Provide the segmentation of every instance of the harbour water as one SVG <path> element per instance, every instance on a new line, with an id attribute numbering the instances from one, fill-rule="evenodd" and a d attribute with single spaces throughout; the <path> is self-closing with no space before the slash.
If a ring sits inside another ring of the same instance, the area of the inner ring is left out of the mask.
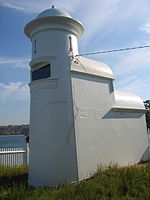
<path id="1" fill-rule="evenodd" d="M 14 136 L 0 136 L 0 148 L 25 148 L 26 146 L 26 137 L 22 135 L 20 136 L 12 135 Z"/>

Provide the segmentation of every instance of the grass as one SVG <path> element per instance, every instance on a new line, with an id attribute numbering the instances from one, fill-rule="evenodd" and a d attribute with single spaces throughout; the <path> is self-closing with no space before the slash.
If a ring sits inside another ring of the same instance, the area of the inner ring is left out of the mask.
<path id="1" fill-rule="evenodd" d="M 143 164 L 139 165 L 130 167 L 119 168 L 118 166 L 111 166 L 106 169 L 102 167 L 99 168 L 96 174 L 95 174 L 89 179 L 81 182 L 68 185 L 61 186 L 49 188 L 35 188 L 27 186 L 27 170 L 28 170 L 26 166 L 18 167 L 6 167 L 0 166 L 0 200 L 150 200 L 150 164 Z"/>

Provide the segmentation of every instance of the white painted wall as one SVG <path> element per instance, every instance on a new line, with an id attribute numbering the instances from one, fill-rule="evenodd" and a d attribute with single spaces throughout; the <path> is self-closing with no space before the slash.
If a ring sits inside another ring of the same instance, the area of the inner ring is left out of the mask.
<path id="1" fill-rule="evenodd" d="M 96 171 L 98 166 L 101 165 L 117 164 L 122 165 L 134 164 L 140 161 L 143 154 L 147 147 L 147 136 L 146 131 L 145 116 L 141 113 L 123 113 L 113 112 L 112 109 L 114 102 L 112 93 L 114 92 L 110 90 L 112 84 L 111 80 L 107 79 L 93 77 L 89 75 L 72 72 L 72 85 L 74 104 L 74 111 L 75 129 L 77 152 L 78 172 L 79 180 L 86 178 Z"/>
<path id="2" fill-rule="evenodd" d="M 70 54 L 70 42 L 69 38 L 71 35 L 71 40 L 73 47 L 73 54 L 78 54 L 77 34 L 73 33 L 73 28 L 68 28 L 70 22 L 62 27 L 61 24 L 62 16 L 57 24 L 50 19 L 48 23 L 44 21 L 40 24 L 40 19 L 34 21 L 34 23 L 29 23 L 25 29 L 27 35 L 32 39 L 32 60 L 30 63 L 31 70 L 34 70 L 40 67 L 46 63 L 50 63 L 51 67 L 51 77 L 33 81 L 31 79 L 30 88 L 31 97 L 30 112 L 30 150 L 29 173 L 29 184 L 35 186 L 43 186 L 56 185 L 62 183 L 77 181 L 78 179 L 77 171 L 76 148 L 74 131 L 73 120 L 73 114 L 72 95 L 70 75 L 70 61 L 71 63 Z M 36 52 L 34 52 L 35 45 L 33 40 L 36 40 Z M 36 22 L 39 20 L 39 23 Z"/>
<path id="3" fill-rule="evenodd" d="M 74 46 L 73 51 L 74 49 L 74 55 L 77 55 L 78 53 L 78 48 L 77 37 L 71 33 L 60 29 L 60 30 L 51 29 L 51 25 L 49 25 L 49 29 L 47 31 L 47 29 L 43 31 L 38 32 L 32 36 L 32 60 L 40 57 L 51 56 L 55 56 L 59 57 L 59 56 L 63 57 L 64 55 L 64 59 L 62 60 L 66 59 L 66 56 L 70 55 L 69 49 L 70 47 L 69 40 L 69 36 L 71 36 L 72 42 L 73 47 Z M 36 53 L 34 53 L 34 42 L 36 39 Z M 67 69 L 64 67 L 60 67 L 64 70 Z M 60 65 L 63 66 L 63 63 Z"/>
<path id="4" fill-rule="evenodd" d="M 30 128 L 30 149 L 29 182 L 30 184 L 38 186 L 39 185 L 53 185 L 69 181 L 70 182 L 77 180 L 77 171 L 76 156 L 74 138 L 74 129 L 69 129 L 72 125 L 73 121 L 71 113 L 72 109 L 72 105 L 70 101 L 70 96 L 65 90 L 69 89 L 64 86 L 64 92 L 61 86 L 61 81 L 59 84 L 59 80 L 53 81 L 47 79 L 47 82 L 43 81 L 38 88 L 34 88 L 35 83 L 30 84 L 31 92 L 31 105 Z M 53 85 L 56 84 L 56 86 Z"/>

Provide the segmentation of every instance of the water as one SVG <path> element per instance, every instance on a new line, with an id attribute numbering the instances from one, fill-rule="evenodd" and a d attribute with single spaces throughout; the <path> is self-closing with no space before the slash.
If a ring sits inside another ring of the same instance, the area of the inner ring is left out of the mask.
<path id="1" fill-rule="evenodd" d="M 0 136 L 0 148 L 25 148 L 26 146 L 26 142 L 25 138 L 27 137 L 23 136 Z"/>

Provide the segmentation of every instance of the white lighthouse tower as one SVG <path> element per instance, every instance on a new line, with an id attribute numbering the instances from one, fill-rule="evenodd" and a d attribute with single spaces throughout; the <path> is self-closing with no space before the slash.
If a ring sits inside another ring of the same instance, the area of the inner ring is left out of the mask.
<path id="1" fill-rule="evenodd" d="M 116 91 L 114 91 L 113 83 L 114 77 L 112 72 L 108 65 L 82 57 L 74 57 L 78 52 L 78 38 L 83 34 L 83 28 L 82 24 L 75 20 L 67 13 L 61 10 L 57 9 L 53 7 L 40 13 L 36 19 L 28 23 L 25 28 L 25 34 L 32 40 L 32 61 L 30 62 L 31 72 L 30 92 L 31 94 L 30 120 L 30 147 L 29 170 L 29 184 L 36 186 L 49 186 L 69 182 L 69 183 L 82 180 L 88 177 L 95 171 L 100 164 L 105 165 L 112 163 L 123 165 L 135 164 L 145 157 L 148 148 L 145 117 L 144 115 L 145 111 L 144 105 L 140 97 L 132 94 Z"/>
<path id="2" fill-rule="evenodd" d="M 29 184 L 37 186 L 58 184 L 64 181 L 71 182 L 77 180 L 76 154 L 74 134 L 73 129 L 69 132 L 69 127 L 71 127 L 73 123 L 73 118 L 72 111 L 73 107 L 71 99 L 70 64 L 71 60 L 70 59 L 71 54 L 78 55 L 78 46 L 77 39 L 83 34 L 83 26 L 77 21 L 72 18 L 69 14 L 62 10 L 56 9 L 52 5 L 52 8 L 40 13 L 36 19 L 28 23 L 25 28 L 25 34 L 29 37 L 32 42 L 32 61 L 30 62 L 31 72 L 31 76 L 30 91 L 31 95 L 30 116 L 30 153 L 29 176 Z M 72 50 L 72 44 L 74 48 Z"/>

